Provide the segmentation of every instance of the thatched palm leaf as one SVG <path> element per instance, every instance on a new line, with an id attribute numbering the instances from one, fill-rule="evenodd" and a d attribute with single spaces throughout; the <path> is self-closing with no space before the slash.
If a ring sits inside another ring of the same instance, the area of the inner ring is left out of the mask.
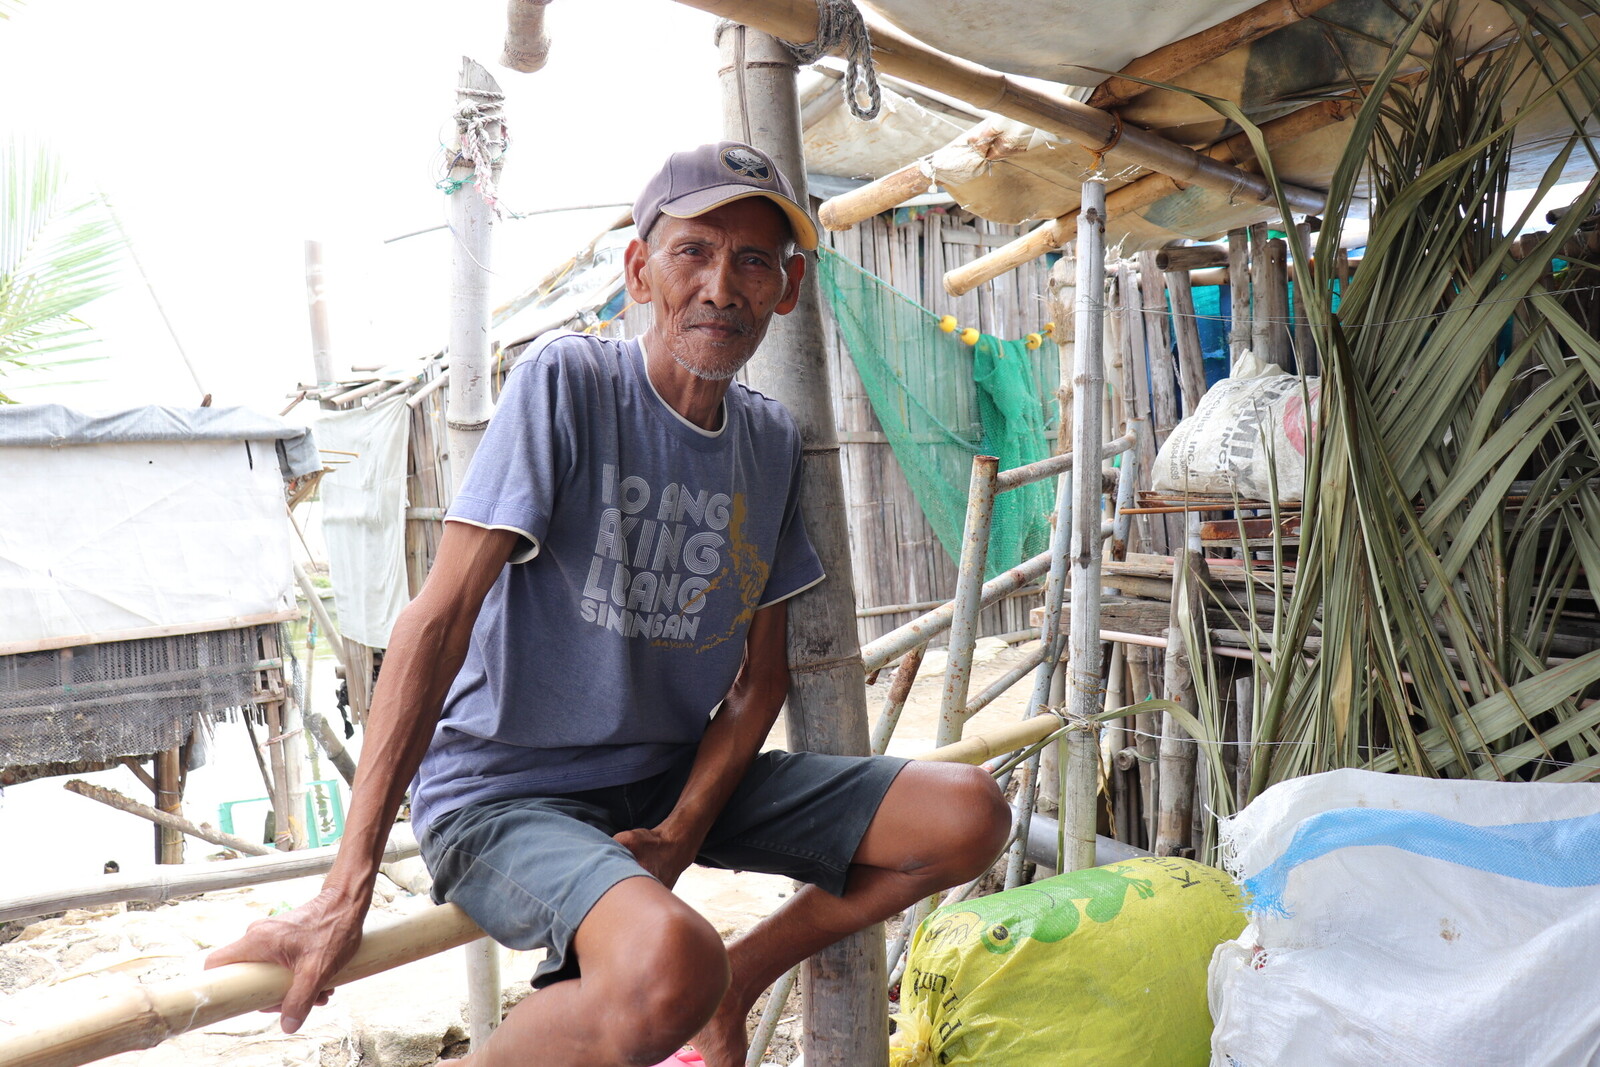
<path id="1" fill-rule="evenodd" d="M 1286 777 L 1351 765 L 1459 777 L 1576 780 L 1600 773 L 1600 704 L 1584 699 L 1600 687 L 1600 625 L 1572 621 L 1575 607 L 1594 615 L 1600 596 L 1600 495 L 1591 486 L 1600 460 L 1600 348 L 1578 291 L 1597 282 L 1595 265 L 1577 261 L 1569 270 L 1586 284 L 1555 282 L 1549 265 L 1600 196 L 1598 177 L 1550 233 L 1520 259 L 1512 253 L 1528 217 L 1505 219 L 1507 180 L 1521 122 L 1563 107 L 1573 127 L 1542 176 L 1534 202 L 1558 182 L 1570 160 L 1600 159 L 1584 128 L 1600 110 L 1600 0 L 1502 0 L 1521 40 L 1464 57 L 1449 33 L 1453 6 L 1424 4 L 1351 122 L 1350 147 L 1330 178 L 1329 206 L 1315 250 L 1287 235 L 1306 284 L 1308 317 L 1323 371 L 1318 430 L 1309 449 L 1301 542 L 1289 597 L 1284 549 L 1279 545 L 1275 611 L 1236 620 L 1256 643 L 1251 794 Z M 1336 302 L 1310 295 L 1334 293 L 1339 234 L 1351 212 L 1371 203 L 1371 224 L 1366 254 Z M 1197 681 L 1203 707 L 1191 726 L 1208 744 L 1221 736 L 1220 699 L 1210 678 Z M 1270 155 L 1246 117 L 1224 101 L 1212 103 L 1253 136 L 1265 176 L 1278 186 Z M 1209 790 L 1217 812 L 1231 808 L 1227 783 L 1215 772 Z M 1191 658 L 1201 664 L 1205 635 L 1190 634 Z M 1424 77 L 1398 77 L 1421 61 Z"/>

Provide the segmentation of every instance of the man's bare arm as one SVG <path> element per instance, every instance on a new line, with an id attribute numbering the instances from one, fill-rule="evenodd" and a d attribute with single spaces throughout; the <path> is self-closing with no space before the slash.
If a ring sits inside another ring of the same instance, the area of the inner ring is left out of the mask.
<path id="1" fill-rule="evenodd" d="M 313 1003 L 322 1003 L 331 978 L 355 952 L 388 835 L 403 796 L 427 748 L 449 688 L 466 656 L 471 631 L 484 599 L 517 543 L 517 533 L 447 522 L 436 558 L 423 589 L 396 621 L 369 717 L 345 832 L 333 866 L 318 897 L 291 912 L 252 924 L 242 939 L 211 954 L 207 967 L 242 961 L 273 961 L 293 970 L 295 977 L 281 1006 L 283 1030 L 291 1033 L 298 1029 Z"/>
<path id="2" fill-rule="evenodd" d="M 789 680 L 786 641 L 786 601 L 757 611 L 747 634 L 744 660 L 734 684 L 700 742 L 693 767 L 677 804 L 667 818 L 653 829 L 628 831 L 615 837 L 632 851 L 643 866 L 670 888 L 696 855 L 709 829 L 726 804 L 767 737 L 787 695 Z"/>

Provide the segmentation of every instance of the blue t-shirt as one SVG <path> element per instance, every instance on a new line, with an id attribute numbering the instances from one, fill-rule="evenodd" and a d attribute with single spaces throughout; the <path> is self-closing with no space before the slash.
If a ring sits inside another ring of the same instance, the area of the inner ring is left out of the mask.
<path id="1" fill-rule="evenodd" d="M 509 795 L 557 794 L 636 781 L 657 773 L 698 741 L 741 666 L 747 628 L 755 611 L 815 585 L 824 576 L 799 515 L 800 440 L 792 421 L 781 405 L 736 382 L 729 386 L 718 430 L 706 431 L 685 420 L 658 395 L 646 372 L 642 343 L 563 333 L 542 339 L 510 371 L 498 407 L 446 520 L 517 531 L 525 540 L 486 597 L 463 663 L 412 788 L 412 818 L 419 831 L 439 815 L 468 803 Z"/>

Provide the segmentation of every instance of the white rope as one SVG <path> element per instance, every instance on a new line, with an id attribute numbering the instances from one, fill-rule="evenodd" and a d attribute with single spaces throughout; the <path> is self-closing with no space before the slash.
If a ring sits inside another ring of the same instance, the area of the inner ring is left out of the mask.
<path id="1" fill-rule="evenodd" d="M 818 0 L 818 31 L 815 40 L 805 44 L 782 41 L 799 62 L 809 64 L 843 46 L 842 53 L 846 61 L 846 71 L 842 86 L 847 106 L 857 119 L 869 120 L 878 116 L 881 106 L 881 94 L 873 61 L 870 34 L 860 13 L 852 0 Z"/>
<path id="2" fill-rule="evenodd" d="M 500 213 L 495 180 L 495 171 L 508 145 L 503 118 L 503 93 L 461 87 L 457 92 L 477 99 L 460 104 L 455 116 L 458 138 L 457 154 L 450 164 L 451 171 L 457 166 L 470 165 L 473 169 L 473 178 L 485 205 L 499 217 Z"/>

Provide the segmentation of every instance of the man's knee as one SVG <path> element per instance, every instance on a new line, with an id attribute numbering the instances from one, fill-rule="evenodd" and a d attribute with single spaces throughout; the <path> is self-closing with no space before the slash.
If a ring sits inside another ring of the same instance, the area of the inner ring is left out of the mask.
<path id="1" fill-rule="evenodd" d="M 947 801 L 951 810 L 961 816 L 960 823 L 962 832 L 958 844 L 958 862 L 965 870 L 956 874 L 956 881 L 966 881 L 976 877 L 991 865 L 1008 840 L 1012 822 L 1012 812 L 994 778 L 981 767 L 963 765 L 949 783 L 951 794 Z"/>
<path id="2" fill-rule="evenodd" d="M 672 1054 L 712 1017 L 730 983 L 727 953 L 715 929 L 696 912 L 670 897 L 633 908 L 627 923 L 610 930 L 579 929 L 591 945 L 588 957 L 581 956 L 584 981 L 594 983 L 618 1009 L 617 1052 L 626 1063 L 654 1064 Z M 597 908 L 585 922 L 607 920 L 606 913 Z"/>

